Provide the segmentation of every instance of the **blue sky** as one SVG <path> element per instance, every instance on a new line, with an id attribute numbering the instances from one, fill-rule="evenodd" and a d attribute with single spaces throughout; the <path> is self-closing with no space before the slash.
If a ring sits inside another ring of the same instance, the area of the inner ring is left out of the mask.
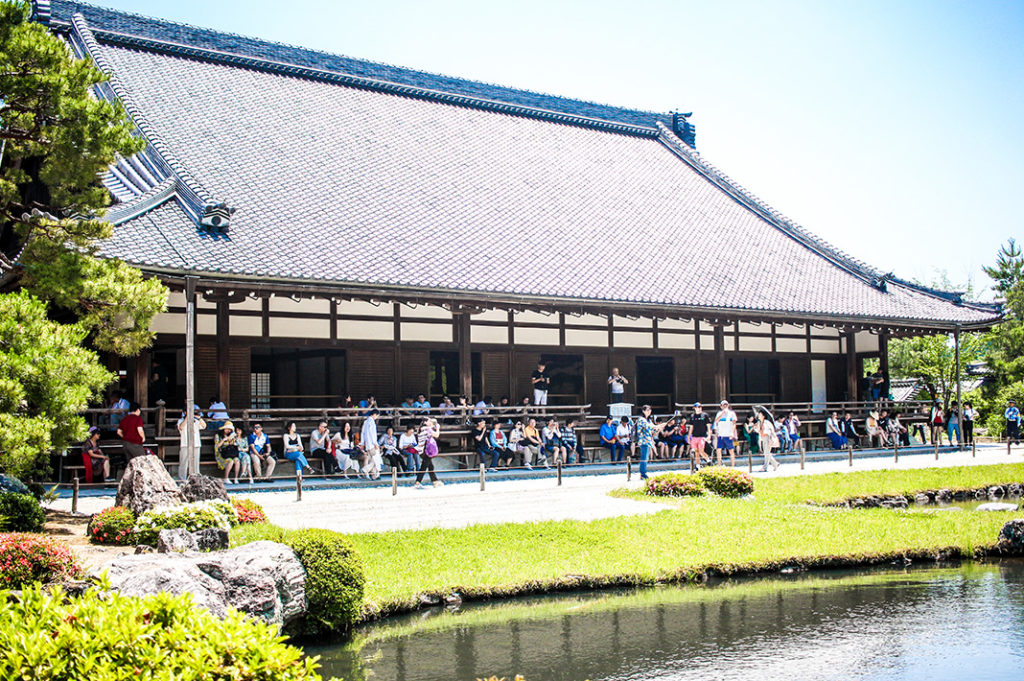
<path id="1" fill-rule="evenodd" d="M 972 277 L 978 291 L 989 284 L 981 270 L 1011 236 L 1024 242 L 1024 225 L 1017 199 L 1024 191 L 1024 2 L 748 2 L 588 1 L 447 2 L 306 0 L 297 3 L 221 0 L 100 0 L 97 4 L 373 60 L 573 97 L 657 111 L 694 111 L 698 150 L 729 175 L 781 211 L 850 254 L 881 269 L 930 283 L 943 271 L 957 285 Z M 705 253 L 717 258 L 711 235 Z"/>

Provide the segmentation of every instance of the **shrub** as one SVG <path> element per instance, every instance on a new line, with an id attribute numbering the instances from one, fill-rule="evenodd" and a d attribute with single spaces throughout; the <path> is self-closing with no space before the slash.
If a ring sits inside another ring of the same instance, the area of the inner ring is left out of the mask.
<path id="1" fill-rule="evenodd" d="M 37 499 L 29 494 L 9 492 L 0 493 L 0 517 L 5 519 L 4 524 L 0 529 L 18 532 L 41 532 L 45 519 L 45 514 Z"/>
<path id="2" fill-rule="evenodd" d="M 300 649 L 282 642 L 275 627 L 254 620 L 234 610 L 224 620 L 193 606 L 190 595 L 174 596 L 164 593 L 139 598 L 90 590 L 80 597 L 67 599 L 34 587 L 25 590 L 17 602 L 9 602 L 4 593 L 0 598 L 0 679 L 130 679 L 136 677 L 197 681 L 211 679 L 249 679 L 255 681 L 320 681 L 316 660 L 305 657 Z"/>
<path id="3" fill-rule="evenodd" d="M 365 577 L 361 561 L 352 544 L 344 535 L 326 530 L 308 529 L 286 533 L 284 542 L 295 551 L 306 572 L 306 593 L 309 609 L 303 633 L 310 635 L 332 634 L 348 632 L 360 616 L 365 586 Z"/>
<path id="4" fill-rule="evenodd" d="M 704 494 L 705 490 L 703 480 L 697 476 L 675 473 L 668 473 L 649 478 L 646 483 L 645 493 L 654 496 L 671 496 L 675 497 L 686 496 L 698 496 Z"/>
<path id="5" fill-rule="evenodd" d="M 94 543 L 120 544 L 130 544 L 134 542 L 133 529 L 137 521 L 135 513 L 129 508 L 122 506 L 116 506 L 105 509 L 91 518 L 87 528 L 87 534 Z"/>
<path id="6" fill-rule="evenodd" d="M 17 588 L 36 582 L 54 582 L 69 578 L 78 578 L 81 574 L 81 570 L 67 545 L 58 542 L 48 537 L 33 534 L 19 533 L 0 534 L 0 588 Z M 1 674 L 0 678 L 13 678 Z M 5 622 L 4 618 L 0 616 L 0 622 Z"/>
<path id="7" fill-rule="evenodd" d="M 231 527 L 239 521 L 233 506 L 228 502 L 214 500 L 190 503 L 179 506 L 150 509 L 140 514 L 133 530 L 137 544 L 155 545 L 160 530 L 181 528 L 192 532 L 203 529 L 218 528 L 230 531 Z"/>
<path id="8" fill-rule="evenodd" d="M 734 498 L 753 493 L 754 489 L 754 483 L 752 477 L 748 474 L 733 468 L 717 466 L 701 469 L 697 474 L 708 491 L 723 497 L 730 497 Z"/>
<path id="9" fill-rule="evenodd" d="M 238 524 L 244 524 L 267 523 L 267 518 L 263 509 L 259 504 L 248 499 L 233 499 L 232 503 L 238 519 Z"/>

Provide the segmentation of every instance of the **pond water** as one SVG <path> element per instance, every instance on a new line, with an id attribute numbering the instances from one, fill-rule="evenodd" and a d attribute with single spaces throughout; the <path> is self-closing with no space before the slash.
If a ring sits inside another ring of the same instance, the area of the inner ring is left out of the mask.
<path id="1" fill-rule="evenodd" d="M 349 644 L 306 650 L 322 657 L 324 677 L 405 681 L 471 681 L 483 677 L 524 675 L 527 681 L 742 679 L 924 681 L 1018 680 L 1024 678 L 1024 560 L 1015 559 L 936 568 L 834 572 L 745 579 L 702 586 L 656 588 L 523 599 L 464 607 L 457 612 L 435 611 L 397 618 L 361 629 Z"/>

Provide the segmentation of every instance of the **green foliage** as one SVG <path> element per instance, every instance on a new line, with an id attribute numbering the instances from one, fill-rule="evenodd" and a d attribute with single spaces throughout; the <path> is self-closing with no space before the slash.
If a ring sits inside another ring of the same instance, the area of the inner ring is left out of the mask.
<path id="1" fill-rule="evenodd" d="M 735 468 L 719 466 L 701 468 L 697 475 L 707 490 L 722 497 L 736 498 L 754 493 L 754 482 L 750 475 Z"/>
<path id="2" fill-rule="evenodd" d="M 985 423 L 988 435 L 995 437 L 1001 437 L 1005 432 L 1006 421 L 1004 417 L 1005 411 L 1009 399 L 1014 399 L 1019 407 L 1024 406 L 1024 379 L 1004 386 L 998 390 L 990 401 L 991 407 L 986 416 Z"/>
<path id="3" fill-rule="evenodd" d="M 145 140 L 134 135 L 134 126 L 120 105 L 93 96 L 92 88 L 107 78 L 91 61 L 74 59 L 64 43 L 42 26 L 29 21 L 28 2 L 0 1 L 0 118 L 4 124 L 0 129 L 4 150 L 0 172 L 0 275 L 20 277 L 21 286 L 60 309 L 74 314 L 97 348 L 132 355 L 151 342 L 149 328 L 154 315 L 166 307 L 166 290 L 158 280 L 144 280 L 138 271 L 119 262 L 95 259 L 95 241 L 111 236 L 111 225 L 100 218 L 110 199 L 99 178 L 119 156 L 129 156 L 143 149 Z"/>
<path id="4" fill-rule="evenodd" d="M 351 542 L 343 535 L 328 530 L 308 529 L 287 534 L 285 543 L 295 551 L 306 572 L 306 593 L 309 605 L 309 613 L 305 621 L 305 633 L 311 635 L 346 633 L 360 618 L 365 586 L 365 578 L 362 563 Z"/>
<path id="5" fill-rule="evenodd" d="M 0 589 L 20 588 L 33 583 L 44 582 L 56 582 L 81 576 L 81 570 L 67 545 L 45 536 L 31 534 L 11 533 L 0 535 Z M 4 622 L 4 626 L 0 627 L 0 632 L 8 628 L 8 621 L 0 614 L 0 622 Z M 13 678 L 3 674 L 0 678 Z M 6 599 L 0 596 L 0 603 Z M 5 647 L 0 646 L 0 652 Z"/>
<path id="6" fill-rule="evenodd" d="M 92 590 L 70 600 L 35 587 L 24 590 L 18 602 L 11 602 L 0 592 L 0 678 L 81 681 L 130 681 L 142 678 L 151 681 L 320 681 L 316 660 L 305 657 L 300 650 L 283 642 L 276 629 L 233 610 L 224 620 L 193 606 L 190 595 L 174 596 L 165 593 L 139 598 Z"/>
<path id="7" fill-rule="evenodd" d="M 5 519 L 0 529 L 18 532 L 41 532 L 45 520 L 45 514 L 38 500 L 31 495 L 11 492 L 0 493 L 0 517 Z"/>
<path id="8" fill-rule="evenodd" d="M 705 490 L 703 479 L 697 476 L 677 473 L 668 473 L 649 478 L 646 482 L 645 493 L 654 496 L 699 496 L 704 494 Z"/>
<path id="9" fill-rule="evenodd" d="M 191 532 L 211 528 L 218 528 L 230 531 L 238 521 L 234 507 L 228 502 L 214 500 L 197 502 L 171 507 L 150 509 L 140 515 L 135 525 L 133 532 L 136 543 L 155 546 L 160 530 L 183 528 Z"/>
<path id="10" fill-rule="evenodd" d="M 81 347 L 86 332 L 79 324 L 61 324 L 48 319 L 45 304 L 24 291 L 0 296 L 0 469 L 21 478 L 41 477 L 48 472 L 48 454 L 51 449 L 63 449 L 72 441 L 84 438 L 87 425 L 78 414 L 114 377 L 100 365 L 96 353 Z"/>
<path id="11" fill-rule="evenodd" d="M 267 540 L 286 544 L 295 551 L 306 572 L 306 593 L 310 609 L 301 633 L 308 635 L 347 633 L 360 617 L 366 581 L 362 561 L 350 540 L 345 535 L 327 530 L 311 529 L 288 531 L 276 526 L 265 524 L 240 525 L 232 534 L 232 545 L 236 546 L 260 540 Z"/>
<path id="12" fill-rule="evenodd" d="M 986 267 L 985 271 L 995 282 L 993 287 L 1004 299 L 1004 320 L 987 334 L 990 350 L 987 357 L 987 364 L 994 377 L 992 393 L 1008 388 L 1012 383 L 1024 381 L 1024 253 L 1011 238 L 999 251 L 996 267 Z"/>
<path id="13" fill-rule="evenodd" d="M 925 384 L 931 398 L 941 400 L 946 407 L 956 398 L 956 374 L 955 349 L 951 337 L 944 334 L 896 339 L 889 342 L 890 373 L 893 378 L 918 378 Z M 984 360 L 987 347 L 986 336 L 976 333 L 961 333 L 960 371 L 962 378 L 967 376 L 967 364 Z"/>
<path id="14" fill-rule="evenodd" d="M 135 513 L 129 508 L 122 506 L 115 506 L 103 510 L 91 518 L 87 528 L 87 534 L 92 542 L 104 544 L 133 544 L 133 529 L 137 521 Z"/>

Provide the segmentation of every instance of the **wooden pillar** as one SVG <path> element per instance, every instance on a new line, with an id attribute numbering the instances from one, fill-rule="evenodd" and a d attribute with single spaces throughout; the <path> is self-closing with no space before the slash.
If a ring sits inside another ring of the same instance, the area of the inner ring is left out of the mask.
<path id="1" fill-rule="evenodd" d="M 716 400 L 728 399 L 727 394 L 727 366 L 724 343 L 724 326 L 720 324 L 715 326 L 714 331 L 715 367 L 715 380 Z"/>
<path id="2" fill-rule="evenodd" d="M 402 397 L 402 386 L 403 376 L 401 338 L 401 303 L 393 303 L 393 336 L 394 340 L 393 383 L 392 387 L 394 404 L 401 403 Z M 354 399 L 360 399 L 354 396 Z"/>
<path id="3" fill-rule="evenodd" d="M 470 315 L 466 312 L 457 312 L 456 316 L 457 320 L 457 335 L 459 358 L 459 370 L 461 390 L 471 404 L 473 403 L 472 394 L 472 361 L 470 336 L 471 332 L 470 323 Z"/>
<path id="4" fill-rule="evenodd" d="M 189 469 L 196 474 L 199 470 L 199 443 L 195 441 L 194 426 L 195 383 L 194 379 L 195 357 L 195 326 L 196 290 L 197 276 L 185 276 L 186 315 L 185 344 L 186 378 L 186 398 L 185 409 L 186 453 L 179 452 L 179 465 L 185 457 L 190 463 Z"/>
<path id="5" fill-rule="evenodd" d="M 960 335 L 960 328 L 958 324 L 954 331 L 955 369 L 956 391 L 956 405 L 959 428 L 958 439 L 958 449 L 962 449 L 963 435 L 963 405 L 961 401 L 961 381 L 962 383 L 961 370 Z"/>
<path id="6" fill-rule="evenodd" d="M 884 379 L 882 399 L 887 399 L 890 392 L 890 380 L 889 351 L 888 347 L 889 341 L 889 332 L 884 330 L 879 333 L 879 369 Z"/>
<path id="7" fill-rule="evenodd" d="M 229 305 L 227 301 L 219 300 L 216 304 L 216 355 L 218 378 L 218 395 L 220 400 L 230 407 L 230 338 Z"/>
<path id="8" fill-rule="evenodd" d="M 148 393 L 149 379 L 151 367 L 150 349 L 142 349 L 134 359 L 133 364 L 133 374 L 132 378 L 133 388 L 133 399 L 143 407 L 148 407 Z"/>
<path id="9" fill-rule="evenodd" d="M 846 331 L 846 360 L 848 391 L 848 399 L 855 402 L 858 398 L 858 388 L 859 382 L 858 367 L 856 351 L 855 331 Z"/>

